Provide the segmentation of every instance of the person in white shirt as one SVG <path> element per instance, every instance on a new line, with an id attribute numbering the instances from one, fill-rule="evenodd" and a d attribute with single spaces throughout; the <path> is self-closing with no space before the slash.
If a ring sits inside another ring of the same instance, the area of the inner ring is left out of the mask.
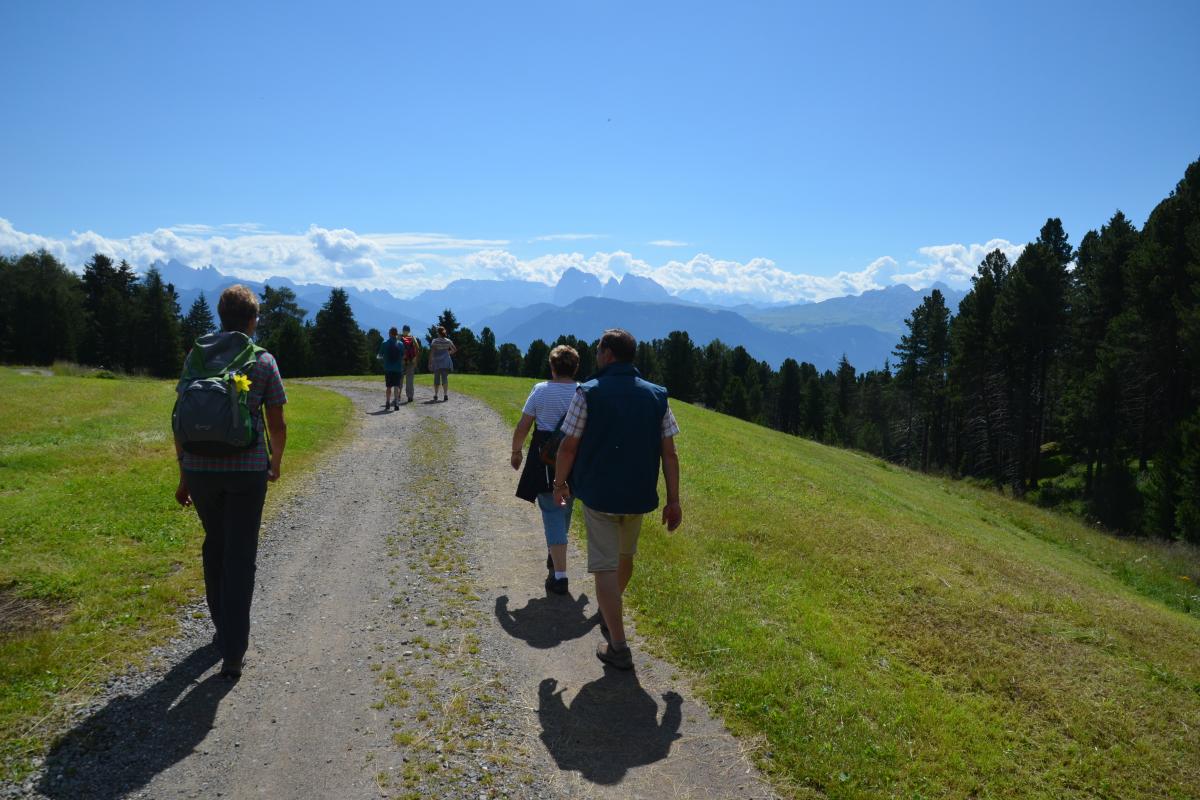
<path id="1" fill-rule="evenodd" d="M 566 571 L 567 539 L 573 508 L 573 501 L 561 506 L 553 498 L 553 467 L 542 460 L 539 452 L 558 426 L 575 395 L 577 387 L 575 377 L 579 364 L 579 355 L 572 347 L 561 345 L 554 348 L 549 356 L 552 379 L 534 386 L 524 406 L 522 416 L 514 431 L 510 463 L 514 470 L 521 469 L 523 444 L 531 428 L 536 425 L 527 460 L 519 481 L 516 496 L 536 503 L 541 511 L 548 551 L 546 589 L 559 595 L 568 593 L 568 580 Z"/>

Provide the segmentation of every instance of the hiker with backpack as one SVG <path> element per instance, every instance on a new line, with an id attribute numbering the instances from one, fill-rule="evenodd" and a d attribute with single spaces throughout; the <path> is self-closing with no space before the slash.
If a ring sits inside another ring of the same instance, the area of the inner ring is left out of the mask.
<path id="1" fill-rule="evenodd" d="M 412 335 L 410 326 L 405 323 L 399 340 L 403 351 L 402 360 L 402 367 L 405 378 L 405 387 L 408 404 L 414 401 L 414 375 L 420 352 L 419 340 Z M 398 409 L 399 389 L 398 384 L 396 390 Z"/>
<path id="2" fill-rule="evenodd" d="M 231 680 L 240 677 L 247 648 L 260 523 L 268 484 L 278 479 L 287 436 L 283 407 L 287 400 L 277 363 L 270 353 L 253 343 L 259 307 L 255 294 L 243 285 L 233 285 L 222 292 L 217 307 L 223 330 L 198 339 L 186 357 L 171 421 L 180 473 L 175 497 L 180 506 L 194 505 L 205 531 L 202 553 L 206 598 L 215 629 L 214 642 L 223 659 L 220 675 Z"/>
<path id="3" fill-rule="evenodd" d="M 524 469 L 519 479 L 516 496 L 537 505 L 541 513 L 548 552 L 546 565 L 548 573 L 545 583 L 547 591 L 562 595 L 568 593 L 568 580 L 566 571 L 567 537 L 573 510 L 573 498 L 561 506 L 553 500 L 554 449 L 562 437 L 557 435 L 565 414 L 575 395 L 577 386 L 575 376 L 579 366 L 579 353 L 568 345 L 558 345 L 549 353 L 549 361 L 552 379 L 535 385 L 526 401 L 512 439 L 511 465 L 514 470 L 521 469 L 523 444 L 530 429 L 536 425 Z"/>
<path id="4" fill-rule="evenodd" d="M 385 409 L 399 409 L 400 388 L 404 370 L 404 347 L 400 340 L 397 328 L 393 326 L 389 331 L 389 338 L 381 343 L 375 359 L 382 360 L 385 378 Z"/>

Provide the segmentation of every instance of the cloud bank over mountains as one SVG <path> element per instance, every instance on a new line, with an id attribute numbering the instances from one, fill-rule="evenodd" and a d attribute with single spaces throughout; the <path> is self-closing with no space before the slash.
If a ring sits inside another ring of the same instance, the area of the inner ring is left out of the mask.
<path id="1" fill-rule="evenodd" d="M 281 274 L 299 283 L 320 283 L 386 290 L 402 298 L 442 287 L 454 279 L 520 279 L 555 284 L 567 269 L 574 268 L 597 276 L 603 282 L 629 274 L 648 277 L 682 298 L 714 304 L 812 302 L 902 284 L 921 290 L 939 281 L 955 288 L 965 289 L 986 253 L 998 248 L 1014 260 L 1024 247 L 999 238 L 980 244 L 947 244 L 921 247 L 916 257 L 901 263 L 890 256 L 879 257 L 859 270 L 821 276 L 787 271 L 768 258 L 755 258 L 743 263 L 700 254 L 653 264 L 624 251 L 563 252 L 524 258 L 509 251 L 509 240 L 462 238 L 442 233 L 362 233 L 313 225 L 303 233 L 272 232 L 255 223 L 234 223 L 216 226 L 192 224 L 174 226 L 123 238 L 109 238 L 88 230 L 61 239 L 20 231 L 0 216 L 0 253 L 14 255 L 44 249 L 77 271 L 96 251 L 144 269 L 155 261 L 176 260 L 194 266 L 213 265 L 224 273 L 256 281 Z M 541 241 L 576 241 L 598 237 L 591 234 L 555 234 L 537 238 Z"/>

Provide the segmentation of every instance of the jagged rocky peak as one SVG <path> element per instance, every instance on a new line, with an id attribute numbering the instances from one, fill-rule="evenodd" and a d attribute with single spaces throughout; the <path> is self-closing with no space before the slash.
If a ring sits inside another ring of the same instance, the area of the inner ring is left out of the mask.
<path id="1" fill-rule="evenodd" d="M 603 287 L 598 277 L 575 268 L 571 267 L 564 272 L 555 288 L 553 296 L 553 303 L 560 305 L 566 305 L 581 297 L 598 296 L 602 295 Z"/>

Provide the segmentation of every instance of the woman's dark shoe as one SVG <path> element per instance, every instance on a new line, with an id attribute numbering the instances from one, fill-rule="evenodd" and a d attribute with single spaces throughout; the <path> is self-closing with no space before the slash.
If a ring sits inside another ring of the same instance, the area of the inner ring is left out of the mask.
<path id="1" fill-rule="evenodd" d="M 604 642 L 597 645 L 596 656 L 605 664 L 620 670 L 629 670 L 633 669 L 633 661 L 630 649 L 626 647 L 619 649 L 614 648 L 610 642 Z"/>
<path id="2" fill-rule="evenodd" d="M 232 659 L 226 658 L 223 662 L 222 667 L 219 673 L 220 677 L 232 680 L 236 680 L 242 676 L 243 662 L 241 659 Z"/>
<path id="3" fill-rule="evenodd" d="M 552 574 L 546 578 L 545 584 L 546 590 L 555 594 L 564 595 L 568 593 L 568 580 L 566 577 L 560 578 L 555 578 Z"/>

